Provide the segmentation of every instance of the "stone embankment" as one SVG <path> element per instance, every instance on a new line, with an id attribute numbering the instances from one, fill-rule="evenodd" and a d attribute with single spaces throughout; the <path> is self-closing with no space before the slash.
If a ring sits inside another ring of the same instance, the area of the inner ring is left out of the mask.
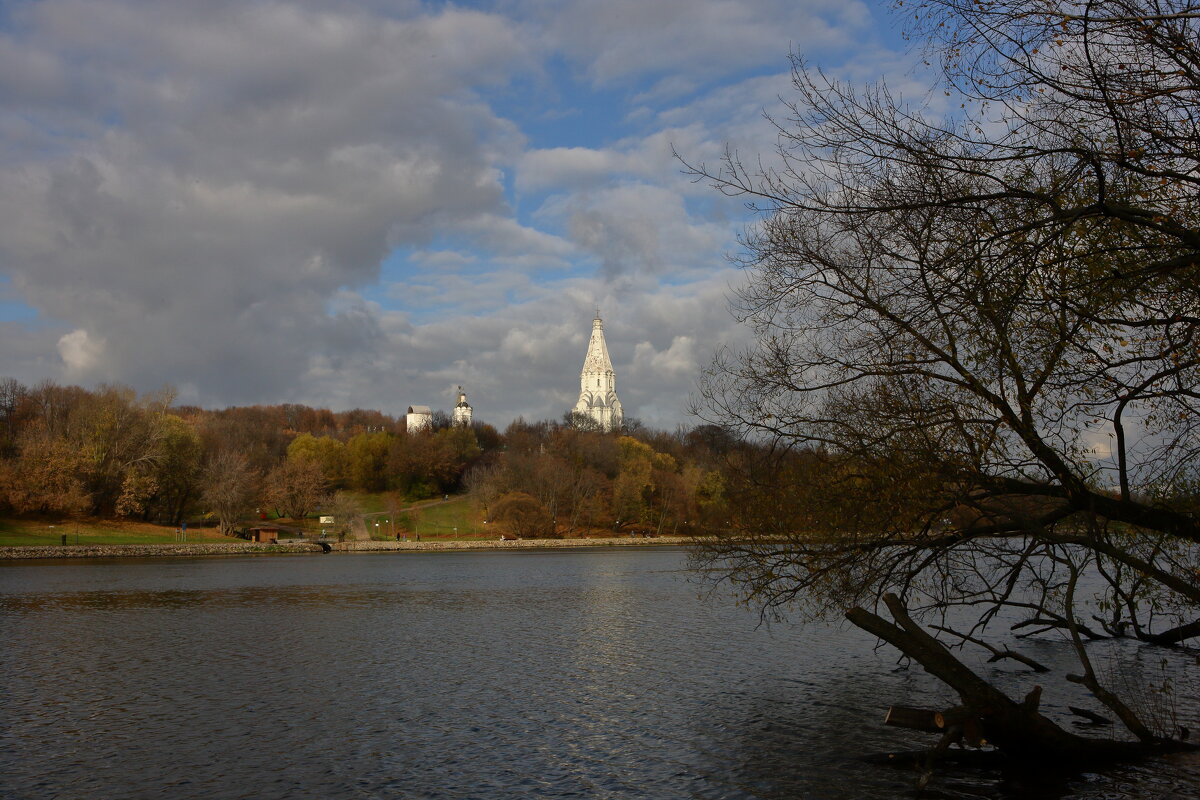
<path id="1" fill-rule="evenodd" d="M 614 537 L 609 538 L 562 539 L 482 540 L 426 541 L 421 542 L 411 541 L 392 542 L 388 541 L 370 541 L 348 542 L 343 545 L 333 544 L 334 550 L 344 549 L 350 551 L 418 551 L 422 550 L 537 549 L 592 547 L 614 547 L 664 545 L 679 545 L 691 543 L 693 539 L 686 537 L 663 536 L 647 538 Z"/>
<path id="2" fill-rule="evenodd" d="M 104 545 L 94 544 L 73 545 L 15 546 L 0 547 L 0 559 L 61 558 L 130 558 L 232 555 L 279 553 L 321 553 L 321 548 L 317 544 L 303 543 L 274 545 L 245 542 L 212 542 L 206 543 L 108 544 Z"/>
<path id="3" fill-rule="evenodd" d="M 315 542 L 286 542 L 274 545 L 243 542 L 213 542 L 209 543 L 166 543 L 158 544 L 9 546 L 0 548 L 0 559 L 189 557 L 198 556 L 321 553 L 323 548 Z M 415 541 L 355 541 L 342 543 L 330 542 L 333 552 L 448 551 L 455 550 L 513 550 L 543 548 L 609 547 L 681 545 L 692 542 L 688 537 L 664 537 L 649 538 L 530 539 L 510 541 L 493 540 Z"/>

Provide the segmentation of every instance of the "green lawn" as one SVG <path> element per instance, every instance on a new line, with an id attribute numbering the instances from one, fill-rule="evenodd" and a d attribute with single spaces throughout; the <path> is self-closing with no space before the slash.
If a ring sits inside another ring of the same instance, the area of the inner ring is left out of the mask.
<path id="1" fill-rule="evenodd" d="M 397 530 L 406 530 L 410 538 L 419 534 L 423 540 L 434 539 L 463 539 L 492 538 L 482 520 L 482 514 L 468 498 L 458 497 L 446 502 L 438 503 L 418 508 L 408 508 L 397 517 Z"/>
<path id="2" fill-rule="evenodd" d="M 0 519 L 0 546 L 61 545 L 64 533 L 68 544 L 142 544 L 172 542 L 177 541 L 175 528 L 142 523 L 90 520 L 78 522 L 68 521 L 56 522 L 29 520 Z M 188 530 L 187 541 L 228 541 L 227 537 L 220 536 L 214 529 L 193 529 Z"/>
<path id="3" fill-rule="evenodd" d="M 346 491 L 345 493 L 352 497 L 360 512 L 366 514 L 382 512 L 387 510 L 388 493 L 373 493 L 361 491 Z"/>
<path id="4" fill-rule="evenodd" d="M 395 520 L 395 527 L 387 512 L 388 495 L 357 492 L 353 495 L 360 512 L 367 515 L 366 523 L 372 538 L 391 539 L 395 530 L 412 538 L 419 533 L 422 539 L 463 539 L 492 538 L 480 512 L 467 497 L 457 496 L 446 502 L 435 501 L 430 505 L 412 509 L 408 503 Z M 0 519 L 0 546 L 43 545 L 61 545 L 63 533 L 67 535 L 67 544 L 134 544 L 177 542 L 175 527 L 133 522 L 102 520 L 79 521 Z M 220 536 L 214 528 L 190 528 L 187 534 L 187 541 L 232 541 L 227 537 Z M 303 521 L 279 520 L 282 524 L 299 527 L 314 535 L 320 532 L 319 511 Z"/>
<path id="5" fill-rule="evenodd" d="M 482 515 L 468 498 L 454 495 L 449 501 L 434 500 L 405 501 L 394 522 L 388 512 L 388 493 L 349 492 L 365 520 L 371 538 L 381 540 L 393 539 L 393 531 L 412 539 L 418 532 L 423 539 L 454 539 L 491 538 L 482 522 Z M 303 527 L 313 529 L 316 515 L 312 519 L 306 520 Z"/>

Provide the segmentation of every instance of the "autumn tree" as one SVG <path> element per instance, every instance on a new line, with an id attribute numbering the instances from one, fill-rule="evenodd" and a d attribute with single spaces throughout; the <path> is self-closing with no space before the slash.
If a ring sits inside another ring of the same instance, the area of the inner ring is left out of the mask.
<path id="1" fill-rule="evenodd" d="M 491 520 L 504 530 L 519 538 L 554 538 L 556 534 L 550 513 L 535 497 L 522 492 L 510 492 L 498 498 L 491 510 Z"/>
<path id="2" fill-rule="evenodd" d="M 347 480 L 348 486 L 370 492 L 378 492 L 386 489 L 389 482 L 387 469 L 389 449 L 393 437 L 385 432 L 365 433 L 354 435 L 346 444 L 346 458 Z"/>
<path id="3" fill-rule="evenodd" d="M 238 452 L 245 456 L 251 468 L 261 475 L 266 473 L 285 456 L 294 435 L 288 428 L 284 406 L 259 406 L 232 407 L 201 413 L 194 421 L 203 440 L 206 454 L 213 454 L 225 449 Z"/>
<path id="4" fill-rule="evenodd" d="M 620 451 L 620 471 L 613 483 L 613 513 L 619 521 L 640 523 L 661 532 L 668 519 L 679 511 L 674 505 L 681 501 L 682 486 L 678 480 L 676 460 L 668 454 L 658 452 L 648 445 L 629 436 L 623 436 L 618 439 Z"/>
<path id="5" fill-rule="evenodd" d="M 517 492 L 532 496 L 566 535 L 591 528 L 611 528 L 616 522 L 636 524 L 643 530 L 670 534 L 703 530 L 714 518 L 725 518 L 725 482 L 720 470 L 686 460 L 682 437 L 642 428 L 637 434 L 679 454 L 678 458 L 636 438 L 580 429 L 568 424 L 517 422 L 508 429 L 509 448 L 480 462 L 467 473 L 463 481 L 478 505 L 488 510 L 505 494 Z"/>
<path id="6" fill-rule="evenodd" d="M 257 496 L 259 475 L 251 466 L 248 458 L 239 452 L 228 450 L 221 450 L 209 458 L 205 466 L 202 499 L 208 512 L 216 518 L 220 533 L 227 536 L 234 535 L 238 523 L 248 512 Z"/>
<path id="7" fill-rule="evenodd" d="M 455 491 L 460 487 L 464 474 L 482 454 L 473 427 L 451 426 L 435 430 L 426 430 L 393 438 L 387 458 L 387 472 L 392 487 L 414 499 Z"/>
<path id="8" fill-rule="evenodd" d="M 319 465 L 326 484 L 331 488 L 344 488 L 347 465 L 345 444 L 331 436 L 316 436 L 306 433 L 301 433 L 289 445 L 287 451 L 288 462 L 311 462 Z"/>
<path id="9" fill-rule="evenodd" d="M 610 527 L 614 518 L 611 509 L 611 480 L 620 472 L 620 451 L 616 437 L 603 433 L 582 431 L 570 426 L 565 426 L 554 431 L 550 438 L 550 448 L 558 463 L 556 467 L 562 474 L 556 505 L 556 516 L 569 532 L 582 528 L 597 527 Z"/>
<path id="10" fill-rule="evenodd" d="M 440 448 L 446 453 L 447 459 L 452 466 L 438 477 L 441 483 L 440 487 L 445 491 L 458 486 L 464 473 L 482 454 L 482 448 L 478 439 L 477 428 L 453 425 L 437 432 L 436 437 Z"/>
<path id="11" fill-rule="evenodd" d="M 334 518 L 334 530 L 340 542 L 349 538 L 353 540 L 361 540 L 369 538 L 359 505 L 350 493 L 343 491 L 337 491 L 332 497 L 323 510 Z"/>
<path id="12" fill-rule="evenodd" d="M 19 453 L 16 457 L 0 461 L 0 503 L 18 513 L 36 513 L 72 516 L 86 514 L 91 508 L 92 500 L 82 477 L 86 469 L 86 458 L 78 449 L 64 440 L 50 435 L 41 425 L 24 430 L 18 440 Z"/>
<path id="13" fill-rule="evenodd" d="M 294 460 L 289 459 L 282 462 L 268 473 L 263 481 L 263 497 L 266 504 L 276 509 L 279 516 L 299 520 L 303 519 L 326 499 L 327 485 L 321 465 L 314 461 L 302 459 Z"/>
<path id="14" fill-rule="evenodd" d="M 18 412 L 22 418 L 18 429 L 15 464 L 32 459 L 41 466 L 16 469 L 8 483 L 26 500 L 47 491 L 46 469 L 78 486 L 81 493 L 69 492 L 71 498 L 86 497 L 86 511 L 97 515 L 144 515 L 158 488 L 158 473 L 166 454 L 164 440 L 172 391 L 165 390 L 140 397 L 129 387 L 102 385 L 91 391 L 44 382 L 23 395 Z M 29 484 L 23 488 L 16 485 L 23 482 Z"/>
<path id="15" fill-rule="evenodd" d="M 481 452 L 485 453 L 497 449 L 501 444 L 501 438 L 499 432 L 491 425 L 483 422 L 475 421 L 470 426 L 475 436 L 476 443 Z"/>
<path id="16" fill-rule="evenodd" d="M 315 435 L 329 435 L 335 432 L 337 428 L 336 418 L 329 409 L 317 409 L 297 404 L 283 404 L 281 407 L 286 429 L 298 433 L 307 433 Z"/>
<path id="17" fill-rule="evenodd" d="M 693 168 L 727 193 L 749 197 L 763 216 L 745 238 L 748 277 L 735 302 L 757 340 L 750 350 L 720 353 L 704 382 L 697 412 L 762 444 L 767 457 L 742 475 L 739 531 L 700 552 L 700 562 L 770 611 L 797 602 L 806 613 L 839 613 L 902 650 L 947 683 L 987 728 L 987 738 L 1017 756 L 1120 751 L 1068 732 L 1038 713 L 1036 696 L 1023 705 L 1000 694 L 963 665 L 943 644 L 978 646 L 1008 658 L 1008 644 L 988 640 L 1004 613 L 1020 614 L 1019 625 L 1060 633 L 1077 655 L 1080 682 L 1143 744 L 1170 738 L 1108 684 L 1088 654 L 1091 638 L 1126 636 L 1168 647 L 1200 634 L 1200 590 L 1195 581 L 1200 531 L 1194 498 L 1200 462 L 1200 125 L 1200 8 L 1184 1 L 927 0 L 911 5 L 911 35 L 927 38 L 957 111 L 941 118 L 905 105 L 883 85 L 860 88 L 837 83 L 796 57 L 791 101 L 773 167 L 748 167 L 731 153 L 720 168 Z M 944 622 L 951 608 L 972 612 L 965 626 Z M 1096 602 L 1082 584 L 1100 585 Z"/>
<path id="18" fill-rule="evenodd" d="M 160 454 L 153 468 L 154 492 L 147 503 L 151 513 L 159 520 L 178 525 L 185 520 L 187 514 L 199 497 L 203 472 L 203 447 L 201 439 L 195 428 L 174 414 L 167 414 L 161 421 L 162 426 L 158 443 Z"/>
<path id="19" fill-rule="evenodd" d="M 354 409 L 335 414 L 339 429 L 343 434 L 351 436 L 363 433 L 395 432 L 396 422 L 392 417 L 388 416 L 377 410 Z"/>

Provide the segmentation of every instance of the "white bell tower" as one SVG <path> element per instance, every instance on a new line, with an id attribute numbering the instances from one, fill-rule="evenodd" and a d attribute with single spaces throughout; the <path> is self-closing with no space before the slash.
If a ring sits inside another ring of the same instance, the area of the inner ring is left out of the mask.
<path id="1" fill-rule="evenodd" d="M 472 408 L 467 401 L 466 395 L 461 386 L 459 386 L 457 392 L 457 401 L 453 411 L 453 424 L 457 426 L 469 427 L 472 422 Z"/>

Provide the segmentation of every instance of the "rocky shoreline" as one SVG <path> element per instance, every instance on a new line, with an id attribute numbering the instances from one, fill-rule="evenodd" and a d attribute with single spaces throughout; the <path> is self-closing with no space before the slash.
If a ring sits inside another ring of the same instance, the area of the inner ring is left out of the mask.
<path id="1" fill-rule="evenodd" d="M 156 544 L 0 546 L 0 560 L 83 558 L 141 558 L 292 554 L 321 554 L 324 548 L 314 542 L 286 542 L 278 544 L 261 544 L 246 542 L 216 542 L 212 543 L 164 543 Z M 329 542 L 332 553 L 355 552 L 552 549 L 590 547 L 671 546 L 690 544 L 693 540 L 687 537 L 665 536 L 650 538 L 527 539 L 511 541 L 489 540 L 425 541 L 357 541 L 341 543 Z"/>

